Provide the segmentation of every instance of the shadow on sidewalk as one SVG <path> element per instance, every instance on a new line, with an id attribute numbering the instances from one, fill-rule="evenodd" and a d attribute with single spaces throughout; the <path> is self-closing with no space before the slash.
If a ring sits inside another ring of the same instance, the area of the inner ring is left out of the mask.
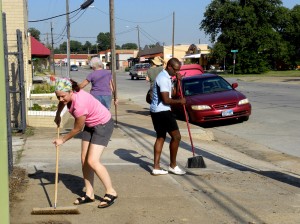
<path id="1" fill-rule="evenodd" d="M 114 153 L 121 159 L 129 162 L 132 163 L 138 164 L 140 167 L 144 169 L 150 173 L 152 171 L 150 167 L 152 167 L 153 164 L 145 161 L 142 159 L 149 159 L 148 157 L 144 156 L 133 150 L 123 149 L 116 149 Z"/>
<path id="2" fill-rule="evenodd" d="M 59 173 L 58 178 L 58 183 L 61 182 L 64 184 L 67 189 L 68 189 L 73 193 L 79 195 L 77 196 L 81 196 L 84 194 L 83 190 L 84 186 L 84 182 L 82 178 L 74 175 L 70 174 Z M 47 185 L 53 185 L 53 189 L 54 188 L 55 182 L 55 173 L 53 172 L 45 172 L 42 170 L 37 170 L 35 166 L 35 168 L 36 172 L 34 173 L 28 174 L 28 177 L 32 179 L 36 179 L 40 180 L 40 184 L 43 189 L 50 207 L 53 207 L 51 200 L 46 188 Z"/>
<path id="3" fill-rule="evenodd" d="M 245 164 L 239 163 L 235 161 L 229 160 L 218 155 L 213 154 L 209 152 L 207 152 L 203 149 L 195 147 L 195 155 L 202 155 L 204 159 L 206 158 L 213 161 L 223 165 L 240 171 L 244 171 L 251 172 L 282 182 L 296 187 L 300 187 L 300 178 L 284 173 L 276 171 L 263 171 L 257 170 Z M 146 134 L 151 136 L 155 136 L 155 132 L 145 128 L 137 126 L 122 122 L 119 122 L 119 125 L 125 127 L 125 128 L 120 127 L 129 137 L 134 138 L 140 145 L 140 142 L 133 133 L 136 133 L 128 130 L 128 129 L 132 129 L 136 131 L 141 133 L 141 135 Z M 191 152 L 191 147 L 190 142 L 181 141 L 180 148 L 184 149 Z M 169 144 L 170 138 L 167 136 L 165 144 Z M 187 175 L 195 175 L 191 172 L 188 172 Z"/>

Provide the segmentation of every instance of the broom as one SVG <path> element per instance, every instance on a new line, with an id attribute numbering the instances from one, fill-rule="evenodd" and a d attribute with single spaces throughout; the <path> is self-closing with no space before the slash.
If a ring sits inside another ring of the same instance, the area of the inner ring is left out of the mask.
<path id="1" fill-rule="evenodd" d="M 191 144 L 192 149 L 193 157 L 188 158 L 187 162 L 186 167 L 191 168 L 206 168 L 206 165 L 202 156 L 195 156 L 195 151 L 191 134 L 190 129 L 189 123 L 188 121 L 188 117 L 185 104 L 183 106 L 185 116 L 186 124 L 187 122 L 187 127 Z M 183 93 L 180 81 L 178 78 L 178 82 L 181 98 L 183 98 Z"/>
<path id="2" fill-rule="evenodd" d="M 54 207 L 42 208 L 33 208 L 31 214 L 38 215 L 43 214 L 47 214 L 51 215 L 56 214 L 79 214 L 79 211 L 76 206 L 61 207 L 57 207 L 57 198 L 58 172 L 58 164 L 59 152 L 59 148 L 60 147 L 56 146 L 56 164 L 55 183 L 55 190 L 54 203 Z M 57 129 L 57 138 L 59 138 L 59 126 Z"/>

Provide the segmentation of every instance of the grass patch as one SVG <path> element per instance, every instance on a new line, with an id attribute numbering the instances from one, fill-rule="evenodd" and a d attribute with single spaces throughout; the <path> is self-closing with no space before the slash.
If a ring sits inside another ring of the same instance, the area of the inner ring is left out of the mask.
<path id="1" fill-rule="evenodd" d="M 227 73 L 229 74 L 220 73 L 219 75 L 226 77 L 300 77 L 300 70 L 291 70 L 287 71 L 270 71 L 265 73 L 259 74 L 234 74 L 236 75 L 231 74 Z"/>
<path id="2" fill-rule="evenodd" d="M 31 136 L 35 135 L 34 134 L 34 128 L 30 126 L 27 126 L 25 130 L 25 133 L 24 133 L 26 137 Z"/>

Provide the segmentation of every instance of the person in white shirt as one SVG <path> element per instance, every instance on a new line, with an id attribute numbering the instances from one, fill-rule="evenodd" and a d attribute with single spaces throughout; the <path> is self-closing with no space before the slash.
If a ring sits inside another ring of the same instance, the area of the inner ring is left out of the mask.
<path id="1" fill-rule="evenodd" d="M 161 71 L 156 78 L 153 87 L 153 94 L 152 101 L 150 107 L 150 112 L 152 120 L 153 125 L 157 135 L 155 144 L 154 145 L 154 166 L 152 171 L 152 175 L 164 175 L 170 172 L 179 175 L 184 175 L 186 172 L 178 167 L 176 163 L 176 159 L 180 141 L 181 139 L 181 135 L 175 118 L 171 111 L 170 105 L 175 104 L 180 104 L 184 105 L 186 102 L 185 98 L 176 99 L 172 99 L 172 95 L 176 94 L 178 86 L 172 86 L 171 77 L 176 76 L 179 80 L 181 76 L 179 72 L 181 65 L 180 61 L 176 58 L 171 58 L 167 63 L 166 68 Z M 160 163 L 160 158 L 164 142 L 165 142 L 167 132 L 171 136 L 170 147 L 169 145 L 170 153 L 170 162 L 168 171 L 162 169 L 161 170 Z"/>

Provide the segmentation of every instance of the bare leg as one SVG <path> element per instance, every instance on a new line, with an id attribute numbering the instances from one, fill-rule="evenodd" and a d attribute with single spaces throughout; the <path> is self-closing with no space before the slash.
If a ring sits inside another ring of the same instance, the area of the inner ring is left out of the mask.
<path id="1" fill-rule="evenodd" d="M 94 199 L 94 191 L 93 187 L 94 183 L 94 172 L 92 168 L 88 163 L 88 158 L 90 143 L 86 141 L 82 141 L 82 151 L 81 155 L 82 169 L 85 185 L 86 191 L 86 195 L 93 199 Z"/>
<path id="2" fill-rule="evenodd" d="M 105 147 L 103 146 L 92 144 L 90 144 L 89 151 L 87 157 L 87 161 L 89 165 L 93 170 L 102 182 L 106 190 L 106 194 L 110 194 L 116 196 L 117 194 L 113 187 L 112 188 L 112 184 L 110 176 L 106 168 L 100 161 L 100 159 Z"/>
<path id="3" fill-rule="evenodd" d="M 86 141 L 82 141 L 81 159 L 83 176 L 84 179 L 85 187 L 86 194 L 89 198 L 94 199 L 94 191 L 93 187 L 94 183 L 94 173 L 93 169 L 89 166 L 87 159 L 88 158 L 87 156 L 89 152 L 89 145 L 90 143 Z M 78 199 L 76 199 L 75 204 L 79 203 Z M 81 198 L 84 199 L 84 197 Z"/>
<path id="4" fill-rule="evenodd" d="M 169 144 L 170 156 L 170 167 L 174 168 L 176 165 L 176 159 L 179 145 L 181 138 L 181 136 L 179 130 L 174 130 L 176 131 L 169 132 L 169 134 L 171 137 L 170 146 Z"/>
<path id="5" fill-rule="evenodd" d="M 160 169 L 160 158 L 163 146 L 165 139 L 166 138 L 159 137 L 161 138 L 157 138 L 154 146 L 154 169 Z"/>

